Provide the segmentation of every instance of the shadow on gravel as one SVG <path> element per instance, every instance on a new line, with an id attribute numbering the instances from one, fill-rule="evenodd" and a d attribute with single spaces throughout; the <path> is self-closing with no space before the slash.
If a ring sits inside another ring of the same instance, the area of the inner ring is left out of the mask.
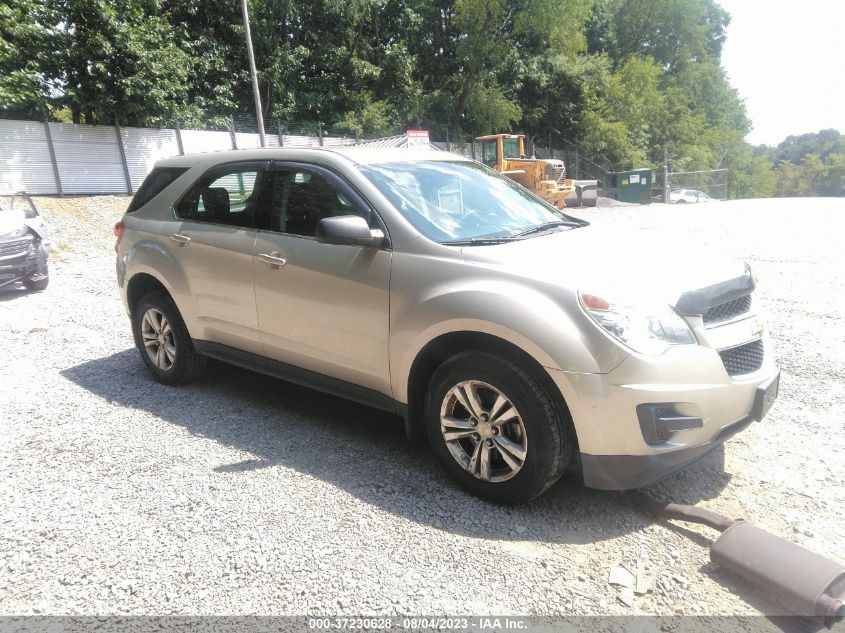
<path id="1" fill-rule="evenodd" d="M 495 506 L 460 491 L 440 472 L 426 444 L 408 444 L 399 417 L 226 364 L 210 361 L 207 373 L 196 382 L 176 389 L 158 384 L 147 373 L 134 348 L 63 370 L 62 375 L 95 395 L 120 406 L 144 410 L 190 432 L 252 454 L 254 458 L 216 467 L 215 471 L 236 477 L 253 470 L 283 466 L 316 477 L 394 515 L 453 532 L 479 538 L 577 544 L 606 540 L 641 529 L 653 521 L 626 506 L 616 494 L 585 489 L 576 473 L 569 473 L 540 499 L 518 507 Z M 654 492 L 663 498 L 689 503 L 714 496 L 730 478 L 723 472 L 723 454 L 720 448 L 681 474 L 662 482 Z"/>
<path id="2" fill-rule="evenodd" d="M 13 284 L 13 285 L 0 288 L 0 303 L 13 300 L 26 295 L 29 294 L 28 290 L 22 286 L 18 286 L 17 284 Z"/>

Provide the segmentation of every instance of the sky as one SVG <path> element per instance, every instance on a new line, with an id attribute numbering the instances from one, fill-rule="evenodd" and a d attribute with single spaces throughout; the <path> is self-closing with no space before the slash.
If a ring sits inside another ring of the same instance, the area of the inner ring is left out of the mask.
<path id="1" fill-rule="evenodd" d="M 732 16 L 722 56 L 722 63 L 733 86 L 744 100 L 754 128 L 746 139 L 753 144 L 778 145 L 786 136 L 833 128 L 845 133 L 845 0 L 717 0 Z"/>

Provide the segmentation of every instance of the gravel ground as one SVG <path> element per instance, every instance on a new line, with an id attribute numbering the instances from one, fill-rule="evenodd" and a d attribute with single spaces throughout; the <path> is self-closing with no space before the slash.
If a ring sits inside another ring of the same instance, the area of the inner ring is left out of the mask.
<path id="1" fill-rule="evenodd" d="M 4 371 L 0 420 L 0 614 L 559 614 L 775 615 L 778 608 L 709 565 L 706 544 L 716 534 L 704 527 L 657 524 L 622 504 L 616 495 L 587 490 L 570 475 L 532 504 L 509 508 L 493 506 L 458 491 L 439 472 L 427 447 L 406 444 L 401 425 L 389 415 L 216 362 L 202 380 L 178 390 L 153 383 L 137 356 L 115 286 L 111 228 L 128 202 L 124 197 L 38 199 L 54 231 L 51 286 L 43 293 L 0 292 L 0 364 Z M 768 416 L 691 468 L 652 487 L 654 494 L 745 518 L 842 563 L 845 438 L 845 253 L 841 247 L 843 201 L 812 199 L 593 209 L 578 214 L 626 235 L 690 239 L 727 256 L 749 261 L 760 279 L 758 296 L 766 311 L 783 370 L 780 398 Z M 617 562 L 631 566 L 645 556 L 657 572 L 657 587 L 626 605 L 607 579 Z M 749 628 L 769 626 L 767 619 L 748 617 Z"/>

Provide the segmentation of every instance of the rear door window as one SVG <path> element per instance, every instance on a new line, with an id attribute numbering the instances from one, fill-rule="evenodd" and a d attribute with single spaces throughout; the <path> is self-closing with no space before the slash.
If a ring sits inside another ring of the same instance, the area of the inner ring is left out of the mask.
<path id="1" fill-rule="evenodd" d="M 127 210 L 128 213 L 133 212 L 145 205 L 157 195 L 176 180 L 180 176 L 187 171 L 187 168 L 175 167 L 167 168 L 155 168 L 145 179 L 133 198 Z"/>
<path id="2" fill-rule="evenodd" d="M 180 219 L 209 223 L 251 228 L 255 226 L 257 213 L 264 202 L 262 195 L 262 183 L 267 163 L 252 163 L 243 165 L 231 165 L 213 170 L 200 179 L 179 202 L 175 208 Z"/>

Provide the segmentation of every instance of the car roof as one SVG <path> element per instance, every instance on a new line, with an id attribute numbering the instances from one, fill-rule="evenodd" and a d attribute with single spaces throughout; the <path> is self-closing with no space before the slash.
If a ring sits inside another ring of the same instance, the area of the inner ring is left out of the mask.
<path id="1" fill-rule="evenodd" d="M 157 162 L 156 167 L 193 167 L 200 164 L 210 165 L 238 161 L 261 160 L 297 160 L 321 162 L 327 158 L 344 158 L 352 164 L 365 164 L 418 161 L 471 161 L 471 159 L 455 154 L 434 149 L 400 148 L 342 147 L 327 148 L 301 147 L 285 148 L 281 147 L 218 151 L 205 153 L 190 154 L 168 158 Z"/>

